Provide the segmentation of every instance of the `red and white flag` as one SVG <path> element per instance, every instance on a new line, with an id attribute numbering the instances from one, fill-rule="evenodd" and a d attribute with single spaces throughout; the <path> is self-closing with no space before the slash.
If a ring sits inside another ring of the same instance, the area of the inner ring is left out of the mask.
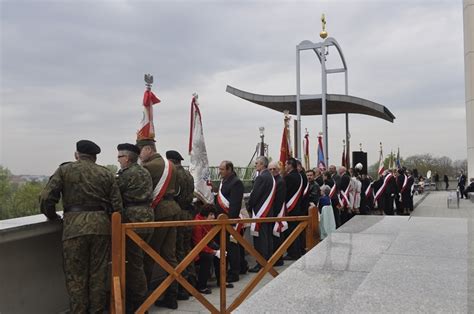
<path id="1" fill-rule="evenodd" d="M 214 204 L 214 196 L 212 192 L 212 187 L 210 179 L 210 173 L 207 152 L 203 132 L 201 113 L 199 108 L 198 95 L 194 93 L 191 103 L 190 134 L 189 143 L 190 164 L 189 170 L 194 179 L 195 193 L 198 198 L 204 202 L 210 204 Z"/>
<path id="2" fill-rule="evenodd" d="M 160 99 L 158 99 L 150 89 L 151 88 L 146 88 L 148 89 L 144 92 L 143 103 L 144 110 L 143 113 L 143 117 L 141 123 L 140 128 L 137 133 L 137 139 L 154 139 L 155 135 L 153 120 L 153 105 L 159 103 L 160 103 Z"/>
<path id="3" fill-rule="evenodd" d="M 380 177 L 383 173 L 385 169 L 384 166 L 384 161 L 382 149 L 382 145 L 380 143 L 380 151 L 379 162 L 378 173 Z"/>

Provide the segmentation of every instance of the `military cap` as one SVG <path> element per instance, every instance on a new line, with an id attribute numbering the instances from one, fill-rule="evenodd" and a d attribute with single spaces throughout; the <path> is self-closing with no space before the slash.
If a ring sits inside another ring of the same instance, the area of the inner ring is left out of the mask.
<path id="1" fill-rule="evenodd" d="M 154 145 L 155 141 L 154 139 L 137 139 L 136 142 L 136 146 L 140 148 L 140 149 L 144 147 L 145 146 L 150 145 Z"/>
<path id="2" fill-rule="evenodd" d="M 184 160 L 182 156 L 181 156 L 179 152 L 172 150 L 170 150 L 166 152 L 166 157 L 167 159 L 171 159 L 181 161 L 179 160 Z"/>
<path id="3" fill-rule="evenodd" d="M 91 155 L 96 155 L 100 153 L 101 151 L 100 147 L 98 145 L 91 141 L 87 140 L 81 140 L 76 143 L 76 151 L 80 153 Z"/>
<path id="4" fill-rule="evenodd" d="M 136 145 L 128 143 L 122 143 L 117 146 L 117 150 L 120 151 L 129 151 L 135 153 L 139 155 L 140 153 L 140 148 Z"/>

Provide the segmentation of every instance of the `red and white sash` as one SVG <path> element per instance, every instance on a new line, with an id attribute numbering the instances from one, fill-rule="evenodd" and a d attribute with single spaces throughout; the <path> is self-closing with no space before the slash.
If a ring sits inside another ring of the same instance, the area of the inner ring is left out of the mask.
<path id="1" fill-rule="evenodd" d="M 342 204 L 342 208 L 344 208 L 349 205 L 350 205 L 350 203 L 348 195 L 350 191 L 351 186 L 351 182 L 350 181 L 345 191 L 341 190 L 340 195 L 342 197 L 340 203 Z"/>
<path id="2" fill-rule="evenodd" d="M 276 192 L 276 183 L 274 177 L 272 176 L 273 183 L 271 192 L 270 193 L 260 208 L 254 216 L 254 218 L 265 218 L 272 207 Z M 259 236 L 260 223 L 251 222 L 251 235 L 255 236 Z"/>
<path id="3" fill-rule="evenodd" d="M 329 196 L 332 200 L 336 194 L 337 188 L 336 190 L 336 185 L 335 182 L 331 188 L 329 195 Z"/>
<path id="4" fill-rule="evenodd" d="M 153 198 L 153 200 L 151 206 L 153 208 L 155 208 L 162 199 L 164 195 L 165 194 L 169 184 L 172 176 L 172 169 L 171 163 L 168 159 L 164 158 L 164 165 L 165 165 L 163 173 L 159 181 L 155 187 L 152 194 Z"/>
<path id="5" fill-rule="evenodd" d="M 278 221 L 280 222 L 275 222 L 275 224 L 273 230 L 273 235 L 277 236 L 275 237 L 280 237 L 281 232 L 283 232 L 288 229 L 288 225 L 287 221 Z M 283 202 L 281 209 L 277 216 L 278 217 L 284 217 L 285 215 L 285 202 Z"/>
<path id="6" fill-rule="evenodd" d="M 390 179 L 392 179 L 394 174 L 388 173 L 384 180 L 382 187 L 378 190 L 375 196 L 375 201 L 376 203 L 384 192 Z"/>
<path id="7" fill-rule="evenodd" d="M 405 191 L 407 187 L 408 179 L 408 178 L 405 174 L 404 176 L 404 181 L 402 186 L 400 190 L 400 200 L 403 201 L 403 194 Z"/>
<path id="8" fill-rule="evenodd" d="M 309 190 L 309 185 L 310 185 L 308 180 L 305 188 L 303 192 L 303 196 L 304 198 L 307 194 Z"/>
<path id="9" fill-rule="evenodd" d="M 230 205 L 230 203 L 225 197 L 222 193 L 221 188 L 222 190 L 222 181 L 221 181 L 218 192 L 217 199 L 219 205 L 224 211 L 227 215 L 229 213 Z"/>
<path id="10" fill-rule="evenodd" d="M 223 194 L 221 190 L 222 188 L 222 181 L 221 181 L 218 192 L 217 196 L 217 200 L 219 205 L 228 216 L 230 208 L 230 203 Z M 232 227 L 237 231 L 239 232 L 243 229 L 244 225 L 245 224 L 239 223 Z M 239 217 L 239 218 L 243 218 L 240 214 Z"/>
<path id="11" fill-rule="evenodd" d="M 302 193 L 301 194 L 302 190 L 303 180 L 300 174 L 300 179 L 301 179 L 299 187 L 297 191 L 290 199 L 286 204 L 287 211 L 288 213 L 292 211 L 295 207 Z"/>
<path id="12" fill-rule="evenodd" d="M 374 197 L 373 196 L 373 190 L 372 186 L 373 182 L 371 182 L 367 188 L 365 192 L 366 198 L 368 198 L 370 196 Z"/>

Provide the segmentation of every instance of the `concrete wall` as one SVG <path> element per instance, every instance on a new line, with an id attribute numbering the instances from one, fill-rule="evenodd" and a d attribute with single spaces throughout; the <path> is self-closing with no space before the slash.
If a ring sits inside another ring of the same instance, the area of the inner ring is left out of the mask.
<path id="1" fill-rule="evenodd" d="M 467 144 L 468 177 L 474 177 L 474 0 L 463 0 L 464 38 L 464 47 L 465 69 L 465 88 L 466 110 L 466 120 Z"/>
<path id="2" fill-rule="evenodd" d="M 59 313 L 68 309 L 68 300 L 62 266 L 62 249 L 61 235 L 62 229 L 60 224 L 45 221 L 43 215 L 0 221 L 0 314 L 33 313 Z"/>

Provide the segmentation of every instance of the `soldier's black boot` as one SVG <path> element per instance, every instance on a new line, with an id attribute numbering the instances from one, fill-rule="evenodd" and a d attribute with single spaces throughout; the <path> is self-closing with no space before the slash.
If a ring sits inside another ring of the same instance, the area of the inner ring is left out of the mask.
<path id="1" fill-rule="evenodd" d="M 179 290 L 177 297 L 177 300 L 188 300 L 190 297 L 187 291 L 181 290 L 180 288 L 180 292 Z"/>
<path id="2" fill-rule="evenodd" d="M 155 306 L 161 307 L 165 307 L 171 309 L 176 309 L 178 308 L 178 304 L 176 300 L 162 299 L 164 300 L 158 300 L 155 302 Z"/>

